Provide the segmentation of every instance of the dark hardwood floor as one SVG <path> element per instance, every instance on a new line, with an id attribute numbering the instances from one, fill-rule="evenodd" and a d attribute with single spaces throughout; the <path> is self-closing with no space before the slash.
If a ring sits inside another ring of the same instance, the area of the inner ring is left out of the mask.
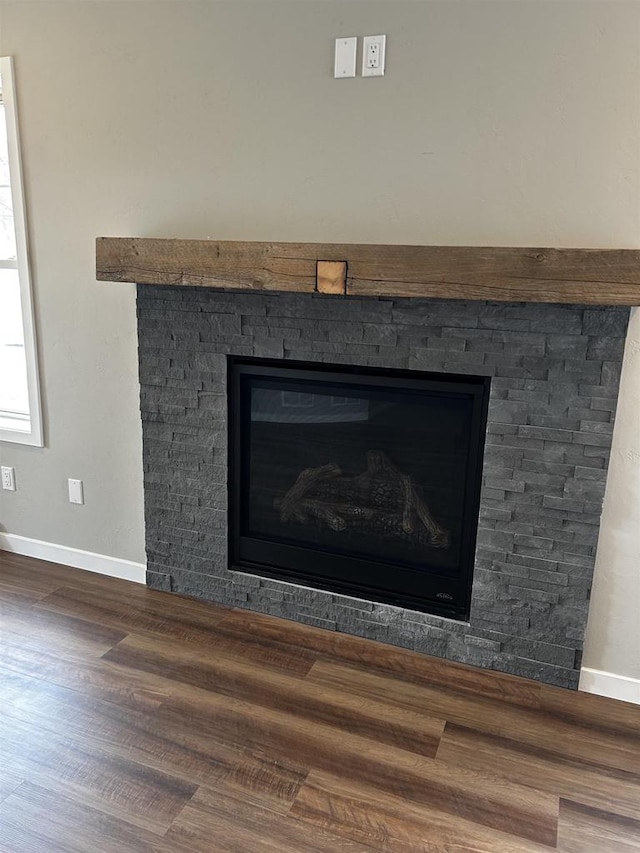
<path id="1" fill-rule="evenodd" d="M 227 609 L 0 551 L 0 852 L 5 853 L 324 853 L 378 851 L 389 853 L 530 853 L 553 850 L 569 853 L 627 853 L 640 850 L 640 707 L 453 664 L 387 646 L 243 611 Z"/>

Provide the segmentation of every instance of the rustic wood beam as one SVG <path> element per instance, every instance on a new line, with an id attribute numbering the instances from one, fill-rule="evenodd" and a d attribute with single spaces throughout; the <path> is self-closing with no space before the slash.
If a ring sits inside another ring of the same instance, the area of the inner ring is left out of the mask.
<path id="1" fill-rule="evenodd" d="M 97 280 L 163 285 L 191 286 L 264 291 L 322 292 L 318 277 L 340 281 L 335 268 L 321 265 L 328 261 L 346 264 L 346 288 L 338 291 L 356 296 L 423 297 L 454 299 L 618 305 L 640 305 L 640 249 L 570 249 L 482 247 L 447 247 L 347 244 L 285 243 L 136 238 L 97 238 Z"/>

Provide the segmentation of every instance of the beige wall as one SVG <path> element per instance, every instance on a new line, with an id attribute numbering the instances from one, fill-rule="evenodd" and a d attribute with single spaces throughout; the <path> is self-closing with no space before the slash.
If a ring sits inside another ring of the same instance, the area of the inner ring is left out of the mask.
<path id="1" fill-rule="evenodd" d="M 16 467 L 17 493 L 0 492 L 0 523 L 12 533 L 136 561 L 144 560 L 140 446 L 133 286 L 94 282 L 94 237 L 124 235 L 330 241 L 633 247 L 638 245 L 640 3 L 447 0 L 440 2 L 301 2 L 77 2 L 0 0 L 0 54 L 14 54 L 19 99 L 42 370 L 47 447 L 43 449 L 1 445 L 2 462 Z M 611 559 L 604 570 L 616 574 L 616 583 L 599 586 L 588 664 L 639 676 L 640 627 L 626 616 L 622 579 L 633 561 Z M 388 74 L 382 79 L 332 80 L 332 43 L 337 35 L 388 34 Z M 87 503 L 81 508 L 66 503 L 66 477 L 83 478 Z M 621 629 L 636 638 L 630 654 L 622 651 Z"/>

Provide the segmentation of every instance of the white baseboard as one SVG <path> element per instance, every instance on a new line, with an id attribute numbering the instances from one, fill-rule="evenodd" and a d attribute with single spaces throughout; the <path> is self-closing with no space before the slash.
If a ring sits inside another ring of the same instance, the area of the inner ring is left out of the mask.
<path id="1" fill-rule="evenodd" d="M 580 690 L 640 705 L 640 679 L 628 677 L 594 669 L 583 667 L 581 671 L 579 686 Z"/>
<path id="2" fill-rule="evenodd" d="M 144 584 L 146 580 L 146 568 L 144 564 L 104 555 L 12 534 L 0 532 L 0 550 L 6 551 L 94 572 L 99 574 Z"/>

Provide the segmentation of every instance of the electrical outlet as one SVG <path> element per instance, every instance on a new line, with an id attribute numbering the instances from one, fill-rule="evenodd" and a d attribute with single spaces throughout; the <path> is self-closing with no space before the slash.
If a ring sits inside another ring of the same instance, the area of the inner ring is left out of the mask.
<path id="1" fill-rule="evenodd" d="M 363 40 L 362 71 L 362 76 L 383 76 L 385 68 L 386 35 L 378 35 L 376 36 L 365 36 Z"/>
<path id="2" fill-rule="evenodd" d="M 2 489 L 5 490 L 16 491 L 15 480 L 15 475 L 14 468 L 6 466 L 1 466 L 1 473 Z"/>
<path id="3" fill-rule="evenodd" d="M 84 504 L 83 488 L 83 484 L 82 480 L 69 478 L 68 481 L 68 486 L 69 502 L 76 504 Z"/>

